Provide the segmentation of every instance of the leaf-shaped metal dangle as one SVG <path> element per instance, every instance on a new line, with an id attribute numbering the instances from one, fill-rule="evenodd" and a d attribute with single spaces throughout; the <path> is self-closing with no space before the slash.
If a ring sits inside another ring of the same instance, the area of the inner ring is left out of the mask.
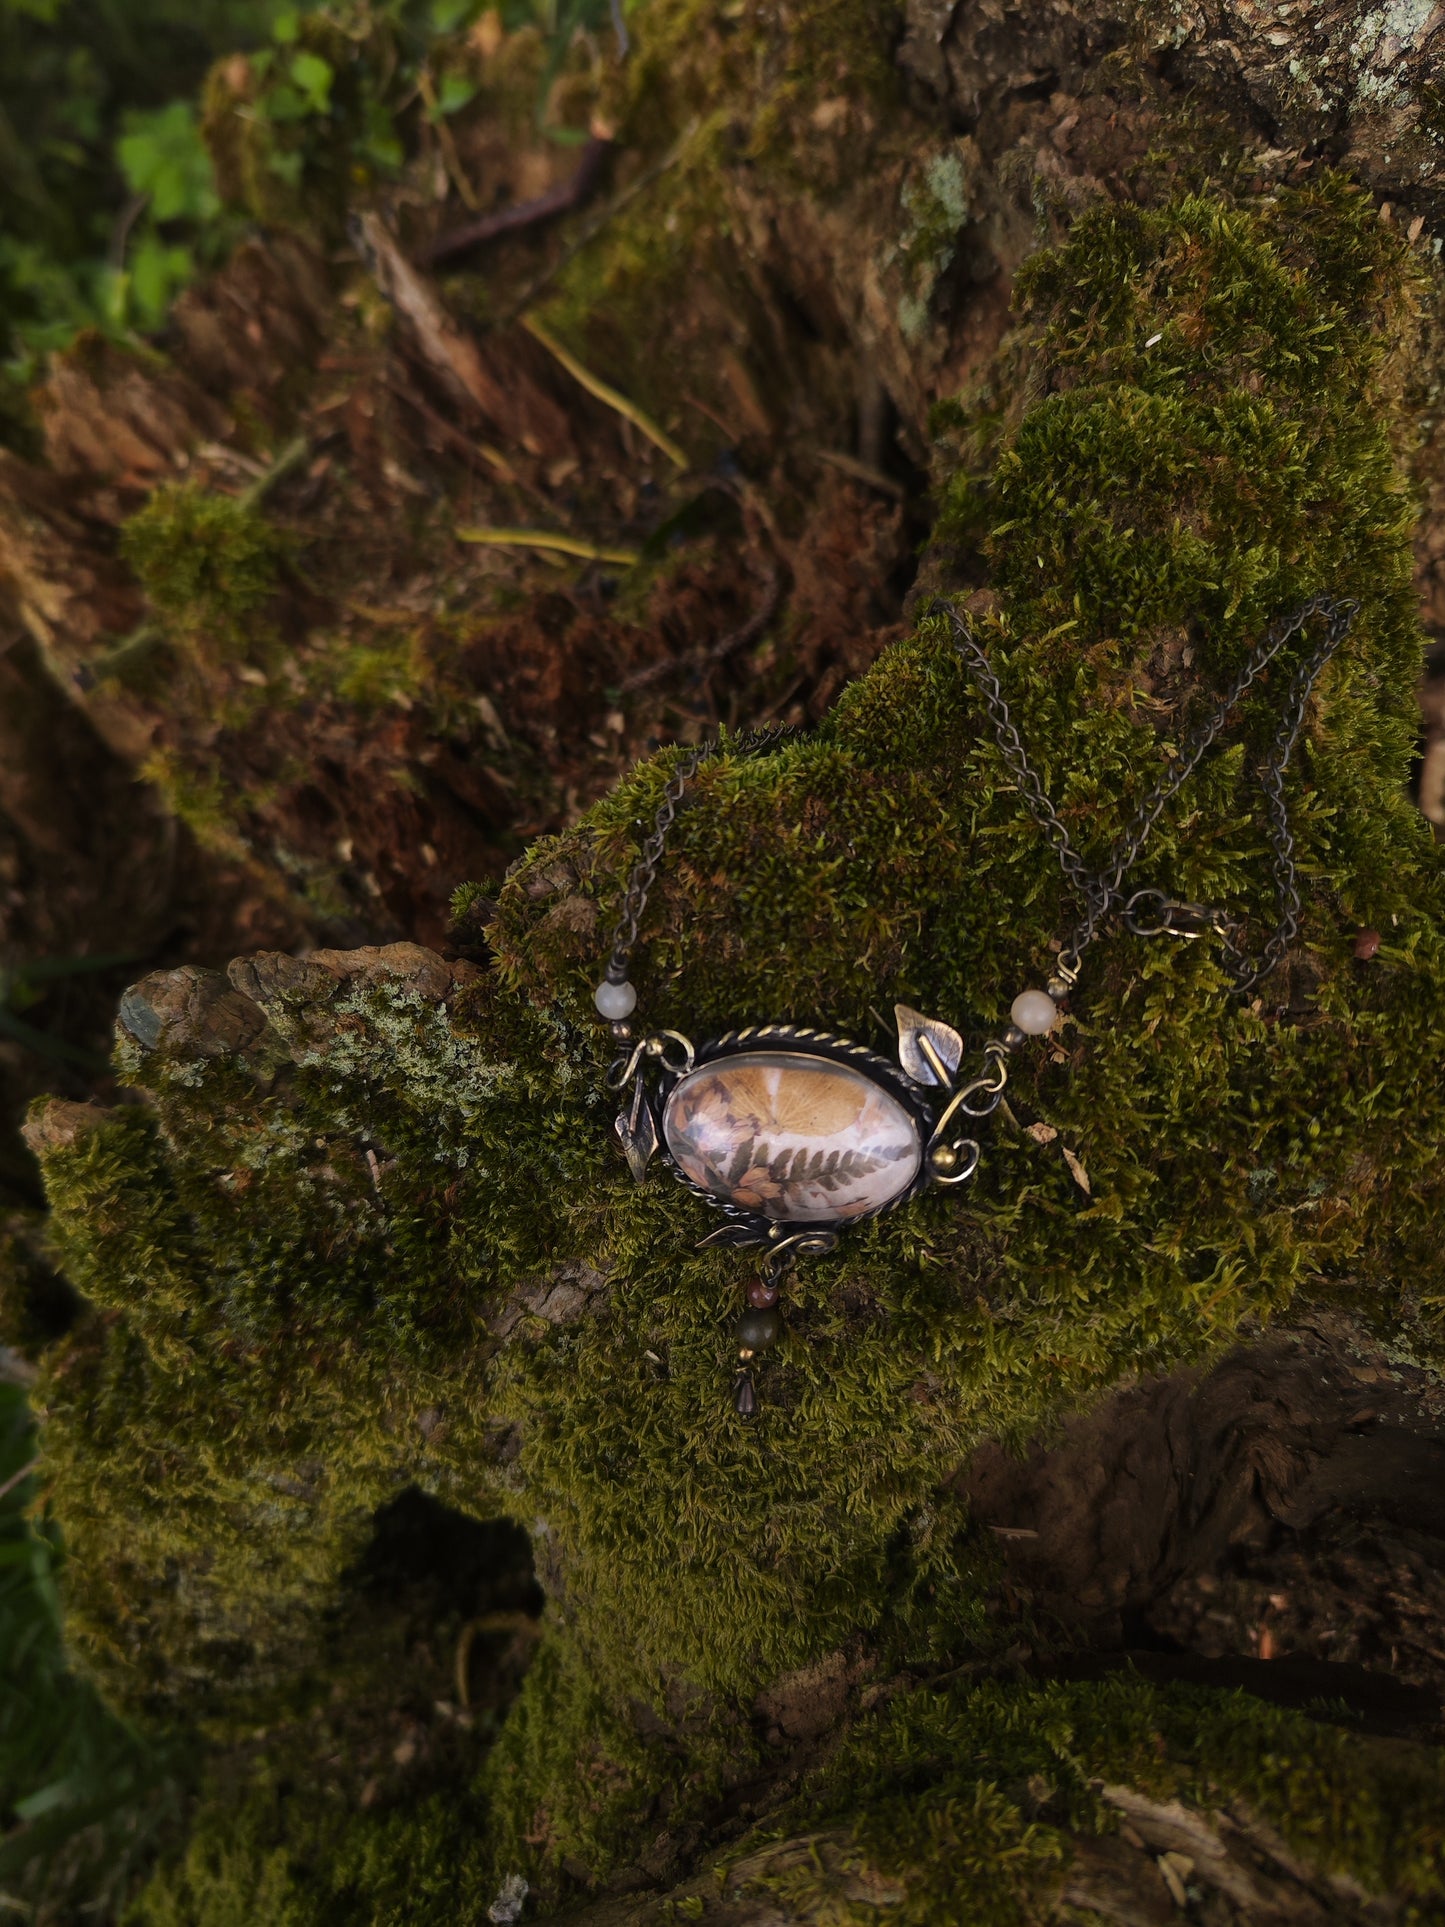
<path id="1" fill-rule="evenodd" d="M 957 1031 L 942 1021 L 926 1017 L 908 1005 L 896 1004 L 894 1015 L 898 1030 L 900 1063 L 905 1072 L 918 1084 L 950 1087 L 952 1073 L 957 1070 L 963 1054 L 963 1039 Z"/>
<path id="2" fill-rule="evenodd" d="M 659 1146 L 658 1132 L 650 1101 L 642 1081 L 639 1076 L 634 1085 L 632 1101 L 628 1109 L 618 1114 L 614 1127 L 627 1159 L 632 1176 L 636 1182 L 643 1182 L 649 1162 Z"/>
<path id="3" fill-rule="evenodd" d="M 725 1248 L 745 1248 L 767 1243 L 767 1234 L 765 1222 L 760 1229 L 759 1221 L 755 1220 L 744 1222 L 732 1222 L 723 1225 L 699 1240 L 694 1248 L 699 1250 L 712 1247 Z"/>

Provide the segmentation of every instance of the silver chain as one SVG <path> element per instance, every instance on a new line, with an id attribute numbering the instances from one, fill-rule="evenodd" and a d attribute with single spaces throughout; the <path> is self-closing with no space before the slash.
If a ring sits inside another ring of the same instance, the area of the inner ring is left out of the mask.
<path id="1" fill-rule="evenodd" d="M 606 982 L 619 983 L 626 981 L 629 959 L 637 940 L 640 923 L 652 885 L 655 880 L 668 835 L 686 789 L 711 747 L 705 744 L 695 749 L 678 763 L 664 791 L 663 799 L 656 815 L 653 831 L 643 844 L 641 853 L 630 874 L 617 925 L 614 932 L 605 974 Z"/>
<path id="2" fill-rule="evenodd" d="M 1082 917 L 1064 941 L 1059 958 L 1061 975 L 1076 977 L 1082 955 L 1112 911 L 1122 906 L 1126 923 L 1136 934 L 1219 935 L 1226 967 L 1239 993 L 1253 989 L 1280 963 L 1298 932 L 1301 903 L 1283 776 L 1301 729 L 1306 705 L 1320 675 L 1348 633 L 1359 604 L 1317 595 L 1271 626 L 1228 689 L 1219 696 L 1156 781 L 1098 871 L 1090 871 L 1077 851 L 1027 756 L 995 672 L 967 619 L 946 602 L 935 601 L 929 613 L 945 615 L 954 629 L 956 649 L 981 692 L 1004 763 L 1082 903 Z M 1139 891 L 1125 903 L 1122 890 L 1163 810 L 1220 735 L 1231 711 L 1288 641 L 1316 616 L 1326 618 L 1326 633 L 1317 648 L 1294 672 L 1277 736 L 1257 779 L 1266 801 L 1267 834 L 1273 851 L 1278 921 L 1257 961 L 1240 949 L 1237 924 L 1206 906 L 1178 903 L 1159 890 Z M 1157 921 L 1147 925 L 1145 905 L 1154 905 Z"/>
<path id="3" fill-rule="evenodd" d="M 617 925 L 614 930 L 604 980 L 616 984 L 626 981 L 629 959 L 637 941 L 640 922 L 665 849 L 666 843 L 686 790 L 701 764 L 725 745 L 707 741 L 687 754 L 676 766 L 666 786 L 652 829 L 630 874 Z M 793 725 L 775 725 L 741 732 L 724 746 L 737 756 L 764 754 L 798 733 Z"/>
<path id="4" fill-rule="evenodd" d="M 1298 933 L 1301 899 L 1283 777 L 1299 735 L 1309 695 L 1350 629 L 1358 604 L 1317 595 L 1271 626 L 1226 691 L 1218 697 L 1144 798 L 1100 870 L 1091 871 L 1078 853 L 1026 753 L 998 679 L 967 618 L 940 599 L 929 610 L 951 622 L 959 654 L 981 692 L 1002 758 L 1029 810 L 1081 900 L 1083 914 L 1061 946 L 1057 968 L 1069 982 L 1077 976 L 1083 954 L 1112 912 L 1121 910 L 1127 927 L 1137 935 L 1218 936 L 1236 992 L 1249 992 L 1278 966 Z M 1233 709 L 1287 642 L 1317 616 L 1326 619 L 1325 636 L 1291 679 L 1279 731 L 1257 778 L 1265 799 L 1267 834 L 1273 851 L 1278 921 L 1257 960 L 1240 949 L 1237 923 L 1210 907 L 1179 902 L 1157 889 L 1141 890 L 1125 901 L 1122 888 L 1166 806 L 1219 737 Z M 684 755 L 669 778 L 650 833 L 631 872 L 604 972 L 608 983 L 624 983 L 644 911 L 685 792 L 701 764 L 724 745 L 707 742 Z M 742 732 L 725 746 L 736 755 L 764 754 L 797 732 L 784 726 Z"/>

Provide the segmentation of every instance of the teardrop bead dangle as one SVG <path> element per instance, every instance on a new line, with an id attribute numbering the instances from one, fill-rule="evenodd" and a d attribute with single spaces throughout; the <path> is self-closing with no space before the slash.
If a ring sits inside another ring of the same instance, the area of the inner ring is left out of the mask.
<path id="1" fill-rule="evenodd" d="M 733 1389 L 733 1402 L 738 1415 L 745 1421 L 751 1421 L 756 1415 L 758 1402 L 755 1388 L 749 1371 L 745 1367 L 738 1372 Z"/>
<path id="2" fill-rule="evenodd" d="M 774 1260 L 765 1269 L 764 1273 L 748 1281 L 744 1288 L 746 1307 L 735 1321 L 733 1335 L 738 1348 L 739 1368 L 734 1382 L 733 1403 L 740 1417 L 748 1421 L 757 1414 L 758 1400 L 751 1368 L 756 1354 L 770 1349 L 782 1339 L 785 1329 L 782 1314 L 777 1308 L 780 1282 L 787 1269 L 786 1263 Z"/>

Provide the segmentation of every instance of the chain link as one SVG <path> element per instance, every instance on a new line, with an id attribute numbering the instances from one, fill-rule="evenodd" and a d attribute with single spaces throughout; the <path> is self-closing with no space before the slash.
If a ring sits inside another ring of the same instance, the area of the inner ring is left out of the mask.
<path id="1" fill-rule="evenodd" d="M 950 621 L 958 651 L 981 694 L 1004 763 L 1082 905 L 1082 915 L 1062 944 L 1056 968 L 1068 982 L 1077 978 L 1083 954 L 1109 916 L 1119 908 L 1135 934 L 1215 935 L 1221 940 L 1224 966 L 1239 993 L 1253 989 L 1279 965 L 1298 933 L 1302 901 L 1283 777 L 1299 736 L 1308 700 L 1321 674 L 1346 637 L 1359 605 L 1317 594 L 1271 626 L 1225 692 L 1217 698 L 1139 805 L 1099 871 L 1090 870 L 1076 849 L 1027 754 L 991 662 L 966 618 L 950 605 L 937 600 L 929 611 Z M 1317 616 L 1326 620 L 1324 639 L 1293 674 L 1277 736 L 1257 778 L 1265 800 L 1266 832 L 1271 846 L 1278 918 L 1258 959 L 1251 959 L 1239 945 L 1239 924 L 1207 906 L 1179 903 L 1157 890 L 1139 891 L 1124 904 L 1122 888 L 1166 806 L 1220 736 L 1231 712 L 1287 643 Z M 790 725 L 744 731 L 726 743 L 708 742 L 692 750 L 675 766 L 626 888 L 604 975 L 609 983 L 624 983 L 646 905 L 686 790 L 704 761 L 726 750 L 739 757 L 767 753 L 798 732 Z M 1147 924 L 1144 903 L 1157 906 Z"/>
<path id="2" fill-rule="evenodd" d="M 1163 810 L 1220 735 L 1230 714 L 1266 667 L 1315 616 L 1326 619 L 1325 636 L 1309 658 L 1297 667 L 1288 691 L 1278 734 L 1257 779 L 1266 802 L 1266 830 L 1273 851 L 1278 921 L 1258 960 L 1251 960 L 1238 945 L 1237 924 L 1204 906 L 1173 904 L 1159 892 L 1139 892 L 1127 909 L 1147 897 L 1162 903 L 1166 930 L 1182 935 L 1203 934 L 1203 930 L 1170 920 L 1174 910 L 1213 929 L 1222 939 L 1225 966 L 1240 993 L 1252 989 L 1280 963 L 1298 932 L 1301 901 L 1283 777 L 1301 728 L 1308 699 L 1323 670 L 1347 635 L 1359 604 L 1317 595 L 1271 626 L 1226 691 L 1218 697 L 1152 787 L 1098 871 L 1091 871 L 1077 852 L 1025 750 L 992 664 L 965 617 L 947 603 L 936 601 L 929 612 L 945 615 L 954 630 L 956 647 L 984 700 L 1001 756 L 1030 812 L 1081 900 L 1083 915 L 1063 943 L 1059 959 L 1061 976 L 1076 978 L 1082 955 L 1112 911 L 1121 905 L 1123 882 L 1134 867 Z"/>
<path id="3" fill-rule="evenodd" d="M 780 724 L 743 731 L 726 743 L 708 741 L 692 750 L 675 766 L 654 819 L 654 825 L 631 872 L 612 940 L 604 976 L 608 983 L 619 984 L 627 979 L 628 967 L 652 885 L 656 878 L 669 834 L 687 788 L 704 760 L 725 750 L 739 757 L 765 754 L 798 733 L 795 725 Z"/>

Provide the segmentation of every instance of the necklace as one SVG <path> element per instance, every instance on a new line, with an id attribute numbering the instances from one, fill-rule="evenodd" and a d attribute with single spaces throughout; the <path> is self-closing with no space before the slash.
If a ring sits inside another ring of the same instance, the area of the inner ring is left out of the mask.
<path id="1" fill-rule="evenodd" d="M 758 1410 L 752 1361 L 781 1338 L 780 1286 L 797 1258 L 830 1252 L 848 1224 L 897 1208 L 929 1184 L 962 1185 L 974 1175 L 983 1151 L 975 1131 L 1001 1104 L 1011 1058 L 1031 1037 L 1050 1033 L 1080 976 L 1084 954 L 1114 914 L 1134 937 L 1215 938 L 1234 994 L 1249 993 L 1279 965 L 1298 932 L 1301 900 L 1283 779 L 1312 689 L 1349 630 L 1358 605 L 1317 595 L 1274 624 L 1155 781 L 1100 869 L 1091 871 L 1077 852 L 1028 757 L 989 659 L 966 616 L 941 601 L 929 610 L 950 624 L 955 647 L 982 698 L 1002 760 L 1080 902 L 1079 919 L 1059 942 L 1046 989 L 1023 989 L 1012 1001 L 1009 1024 L 984 1043 L 971 1075 L 961 1071 L 966 1047 L 959 1029 L 897 1004 L 898 1062 L 828 1029 L 769 1022 L 748 1025 L 699 1044 L 675 1028 L 638 1032 L 633 1020 L 638 995 L 627 975 L 645 907 L 688 784 L 717 745 L 704 744 L 677 764 L 628 883 L 596 1005 L 620 1049 L 607 1074 L 608 1089 L 626 1096 L 614 1127 L 636 1182 L 659 1151 L 679 1181 L 720 1211 L 724 1222 L 700 1244 L 767 1250 L 763 1270 L 746 1285 L 747 1307 L 736 1322 L 735 1409 L 746 1419 Z M 1158 888 L 1123 891 L 1163 810 L 1221 734 L 1232 710 L 1290 639 L 1318 619 L 1323 637 L 1292 673 L 1275 738 L 1257 774 L 1273 861 L 1277 923 L 1257 958 L 1242 949 L 1243 924 L 1213 907 L 1176 900 Z M 792 732 L 773 729 L 739 736 L 726 746 L 736 756 L 766 753 Z"/>

